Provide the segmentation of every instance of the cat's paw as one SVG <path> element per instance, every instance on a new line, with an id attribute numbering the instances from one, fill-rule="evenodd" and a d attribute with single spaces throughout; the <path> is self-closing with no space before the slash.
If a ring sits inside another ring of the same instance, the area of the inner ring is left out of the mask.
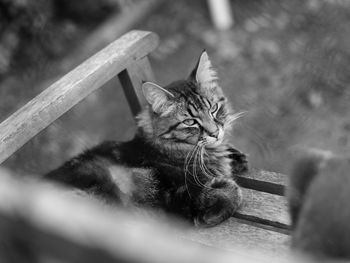
<path id="1" fill-rule="evenodd" d="M 197 201 L 197 206 L 198 212 L 194 220 L 195 226 L 203 226 L 208 227 L 216 225 L 224 221 L 233 215 L 240 205 L 242 201 L 242 194 L 241 190 L 237 184 L 233 180 L 221 178 L 213 178 L 210 182 L 206 184 Z"/>
<path id="2" fill-rule="evenodd" d="M 232 161 L 232 172 L 236 174 L 247 172 L 249 169 L 248 163 L 247 156 L 243 153 L 231 146 L 228 147 L 228 152 L 229 152 L 228 156 Z"/>

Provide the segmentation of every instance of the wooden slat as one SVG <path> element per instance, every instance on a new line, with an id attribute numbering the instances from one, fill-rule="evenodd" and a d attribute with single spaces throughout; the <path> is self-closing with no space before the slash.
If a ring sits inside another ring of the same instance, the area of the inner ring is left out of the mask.
<path id="1" fill-rule="evenodd" d="M 250 171 L 244 174 L 238 176 L 237 179 L 238 184 L 244 187 L 256 190 L 279 195 L 284 195 L 285 188 L 287 184 L 287 176 L 279 173 L 265 171 L 256 169 L 250 169 Z"/>
<path id="2" fill-rule="evenodd" d="M 86 61 L 45 90 L 0 124 L 0 164 L 33 137 L 55 120 L 87 96 L 92 92 L 100 87 L 135 61 L 141 59 L 154 50 L 158 43 L 158 36 L 152 33 L 143 31 L 131 31 L 120 38 Z"/>
<path id="3" fill-rule="evenodd" d="M 149 81 L 154 82 L 155 78 L 151 67 L 148 59 L 149 58 L 145 57 L 141 59 L 132 63 L 124 70 L 118 74 L 119 79 L 121 83 L 125 94 L 132 112 L 135 117 L 147 103 L 142 93 L 141 87 L 143 82 Z"/>
<path id="4" fill-rule="evenodd" d="M 259 251 L 276 256 L 284 256 L 289 253 L 289 243 L 290 237 L 282 233 L 271 231 L 248 224 L 243 220 L 232 218 L 219 225 L 211 228 L 194 229 L 186 235 L 186 238 L 208 246 L 220 248 L 228 250 L 234 250 L 238 248 L 242 248 L 246 250 Z"/>
<path id="5" fill-rule="evenodd" d="M 243 203 L 241 207 L 238 211 L 235 217 L 270 226 L 281 229 L 282 230 L 276 229 L 276 231 L 289 232 L 287 231 L 282 231 L 289 229 L 290 224 L 290 220 L 288 210 L 287 202 L 285 198 L 281 196 L 273 194 L 266 193 L 254 190 L 243 188 Z"/>

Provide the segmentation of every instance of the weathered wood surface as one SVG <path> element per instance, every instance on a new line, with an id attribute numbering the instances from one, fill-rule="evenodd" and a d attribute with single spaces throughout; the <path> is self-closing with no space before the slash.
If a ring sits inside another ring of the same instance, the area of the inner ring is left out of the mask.
<path id="1" fill-rule="evenodd" d="M 130 65 L 143 58 L 153 50 L 155 49 L 158 43 L 158 37 L 154 33 L 142 31 L 131 31 L 112 43 L 69 73 L 45 90 L 0 124 L 0 164 L 33 137 L 55 120 L 83 99 Z"/>
<path id="2" fill-rule="evenodd" d="M 237 181 L 241 186 L 252 189 L 269 193 L 280 195 L 284 195 L 285 188 L 287 184 L 287 178 L 285 175 L 278 173 L 266 171 L 255 169 L 250 169 L 250 171 L 237 177 Z"/>
<path id="3" fill-rule="evenodd" d="M 186 234 L 186 238 L 206 245 L 228 250 L 240 248 L 250 251 L 259 251 L 262 253 L 266 253 L 272 256 L 286 256 L 290 251 L 289 246 L 290 236 L 285 234 L 265 229 L 254 225 L 250 225 L 247 221 L 234 218 L 231 218 L 217 226 L 211 228 L 195 229 Z"/>
<path id="4" fill-rule="evenodd" d="M 289 242 L 290 238 L 289 233 L 290 220 L 288 210 L 286 199 L 282 196 L 254 190 L 246 188 L 242 188 L 243 196 L 243 204 L 234 216 L 221 224 L 212 228 L 206 228 L 198 230 L 194 230 L 188 234 L 187 238 L 206 245 L 228 249 L 240 247 L 246 249 L 252 249 L 267 253 L 277 257 L 285 255 L 289 253 Z M 263 171 L 259 173 L 255 170 L 255 174 L 262 174 L 265 177 L 269 177 L 269 173 Z M 276 175 L 272 174 L 270 180 Z"/>
<path id="5" fill-rule="evenodd" d="M 154 82 L 155 79 L 148 58 L 144 57 L 136 62 L 131 64 L 124 70 L 118 74 L 118 76 L 132 112 L 135 117 L 147 103 L 142 92 L 141 88 L 142 84 L 145 80 Z"/>
<path id="6" fill-rule="evenodd" d="M 208 262 L 305 262 L 288 256 L 288 250 L 284 244 L 288 242 L 288 236 L 277 232 L 269 231 L 245 224 L 236 219 L 232 219 L 214 228 L 202 229 L 175 228 L 175 223 L 171 228 L 161 220 L 152 219 L 139 213 L 135 214 L 118 209 L 118 211 L 84 198 L 73 196 L 65 190 L 36 182 L 17 180 L 13 177 L 0 174 L 0 248 L 7 248 L 0 250 L 0 260 L 6 260 L 12 256 L 25 257 L 25 262 L 39 262 L 31 259 L 30 255 L 54 262 L 60 261 L 65 262 L 87 263 L 94 262 L 197 262 L 203 263 Z M 186 237 L 199 242 L 191 242 Z M 276 258 L 279 254 L 284 256 Z"/>
<path id="7" fill-rule="evenodd" d="M 236 217 L 258 223 L 286 230 L 289 229 L 290 223 L 290 219 L 288 211 L 287 201 L 284 197 L 277 195 L 249 189 L 243 188 L 243 203 L 241 207 L 237 212 Z M 283 231 L 277 229 L 275 231 Z M 287 230 L 282 232 L 288 232 Z"/>

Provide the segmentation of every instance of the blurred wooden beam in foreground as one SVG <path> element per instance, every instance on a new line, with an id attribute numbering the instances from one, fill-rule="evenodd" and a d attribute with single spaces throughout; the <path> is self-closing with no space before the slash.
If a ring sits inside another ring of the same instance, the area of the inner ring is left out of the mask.
<path id="1" fill-rule="evenodd" d="M 88 198 L 75 195 L 70 191 L 65 189 L 35 181 L 17 179 L 4 173 L 0 169 L 0 262 L 72 262 L 79 263 L 100 262 L 151 262 L 155 263 L 174 262 L 208 263 L 233 262 L 307 262 L 298 258 L 271 258 L 267 255 L 252 251 L 247 251 L 239 249 L 228 252 L 217 248 L 204 246 L 186 239 L 186 228 L 175 223 L 171 226 L 163 220 L 158 220 L 144 212 L 132 212 L 95 202 Z"/>

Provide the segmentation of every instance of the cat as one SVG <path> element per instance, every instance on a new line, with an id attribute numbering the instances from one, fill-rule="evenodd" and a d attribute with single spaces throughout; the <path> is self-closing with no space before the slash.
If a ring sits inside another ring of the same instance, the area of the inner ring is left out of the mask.
<path id="1" fill-rule="evenodd" d="M 235 175 L 247 171 L 248 167 L 246 155 L 234 148 L 227 142 L 228 136 L 232 123 L 239 117 L 241 113 L 233 113 L 219 85 L 216 73 L 206 51 L 203 51 L 193 71 L 186 80 L 176 81 L 165 87 L 149 82 L 142 83 L 142 91 L 149 105 L 137 116 L 138 131 L 132 141 L 124 142 L 108 141 L 84 152 L 68 161 L 58 168 L 46 174 L 45 178 L 59 182 L 85 191 L 110 203 L 116 203 L 128 206 L 139 206 L 160 208 L 169 213 L 177 215 L 191 221 L 197 225 L 206 226 L 213 226 L 229 218 L 237 210 L 242 200 L 241 188 L 235 183 Z"/>
<path id="2" fill-rule="evenodd" d="M 292 240 L 292 247 L 298 251 L 319 259 L 350 259 L 350 209 L 349 205 L 350 197 L 350 159 L 336 156 L 327 152 L 313 151 L 297 161 L 292 171 L 288 191 L 288 197 L 293 229 Z"/>

